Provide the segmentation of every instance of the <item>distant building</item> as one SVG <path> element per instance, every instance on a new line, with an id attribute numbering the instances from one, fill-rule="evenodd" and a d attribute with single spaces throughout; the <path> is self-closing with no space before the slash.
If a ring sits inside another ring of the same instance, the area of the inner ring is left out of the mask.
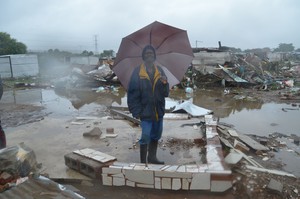
<path id="1" fill-rule="evenodd" d="M 93 56 L 79 56 L 77 57 L 71 57 L 70 60 L 70 64 L 86 65 L 97 65 L 99 60 L 99 57 Z"/>

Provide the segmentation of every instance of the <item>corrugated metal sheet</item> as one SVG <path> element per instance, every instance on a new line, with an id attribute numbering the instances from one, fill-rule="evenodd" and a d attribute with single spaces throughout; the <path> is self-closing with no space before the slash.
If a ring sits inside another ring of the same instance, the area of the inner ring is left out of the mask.
<path id="1" fill-rule="evenodd" d="M 229 75 L 229 77 L 233 79 L 235 82 L 243 83 L 247 83 L 249 82 L 241 78 L 227 69 L 227 68 L 222 67 L 224 66 L 219 65 L 219 66 L 225 73 Z"/>
<path id="2" fill-rule="evenodd" d="M 40 199 L 38 198 L 45 199 L 83 199 L 84 197 L 70 190 L 66 189 L 67 188 L 45 177 L 41 176 L 40 176 L 36 178 L 30 178 L 26 181 L 2 193 L 0 193 L 0 199 Z"/>

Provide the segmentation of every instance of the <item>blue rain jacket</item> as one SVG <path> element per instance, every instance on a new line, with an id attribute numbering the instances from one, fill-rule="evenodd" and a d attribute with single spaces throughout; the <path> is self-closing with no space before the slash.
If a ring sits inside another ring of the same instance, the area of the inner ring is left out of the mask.
<path id="1" fill-rule="evenodd" d="M 139 65 L 141 66 L 135 68 L 132 74 L 131 79 L 128 86 L 127 97 L 127 102 L 129 110 L 135 118 L 139 118 L 142 120 L 153 120 L 157 121 L 163 117 L 165 113 L 165 97 L 168 97 L 169 93 L 169 84 L 163 84 L 160 80 L 160 76 L 166 76 L 162 68 L 158 66 L 155 66 L 155 70 L 154 77 L 152 82 L 149 77 L 144 64 Z"/>

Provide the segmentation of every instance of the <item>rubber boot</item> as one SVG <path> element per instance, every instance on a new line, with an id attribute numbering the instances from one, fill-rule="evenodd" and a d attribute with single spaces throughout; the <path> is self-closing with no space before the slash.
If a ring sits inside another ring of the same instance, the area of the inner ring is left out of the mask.
<path id="1" fill-rule="evenodd" d="M 140 162 L 142 163 L 146 163 L 146 159 L 147 155 L 148 145 L 140 145 Z"/>
<path id="2" fill-rule="evenodd" d="M 158 144 L 158 141 L 151 141 L 149 145 L 148 154 L 148 163 L 157 164 L 164 164 L 164 162 L 163 161 L 159 161 L 156 156 Z"/>

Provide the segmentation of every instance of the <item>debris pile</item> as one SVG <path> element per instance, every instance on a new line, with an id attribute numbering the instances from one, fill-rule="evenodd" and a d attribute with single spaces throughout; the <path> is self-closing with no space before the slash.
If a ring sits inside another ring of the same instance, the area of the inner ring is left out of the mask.
<path id="1" fill-rule="evenodd" d="M 229 126 L 225 124 L 219 124 L 218 129 L 219 137 L 222 143 L 224 151 L 225 161 L 230 165 L 234 175 L 233 186 L 233 193 L 239 198 L 245 198 L 245 193 L 248 198 L 299 198 L 300 196 L 298 192 L 300 188 L 299 183 L 299 179 L 294 175 L 282 170 L 283 163 L 276 161 L 274 157 L 278 151 L 287 147 L 286 143 L 280 139 L 284 137 L 290 140 L 295 140 L 294 143 L 298 144 L 299 137 L 295 135 L 288 136 L 276 133 L 270 134 L 269 137 L 264 137 L 253 135 L 247 135 L 237 132 Z M 297 150 L 293 151 L 298 154 Z"/>
<path id="2" fill-rule="evenodd" d="M 6 191 L 5 190 L 17 185 L 25 180 L 31 173 L 35 173 L 39 171 L 41 164 L 38 164 L 36 161 L 35 153 L 28 147 L 23 143 L 20 143 L 19 145 L 6 148 L 0 150 L 0 192 Z"/>

